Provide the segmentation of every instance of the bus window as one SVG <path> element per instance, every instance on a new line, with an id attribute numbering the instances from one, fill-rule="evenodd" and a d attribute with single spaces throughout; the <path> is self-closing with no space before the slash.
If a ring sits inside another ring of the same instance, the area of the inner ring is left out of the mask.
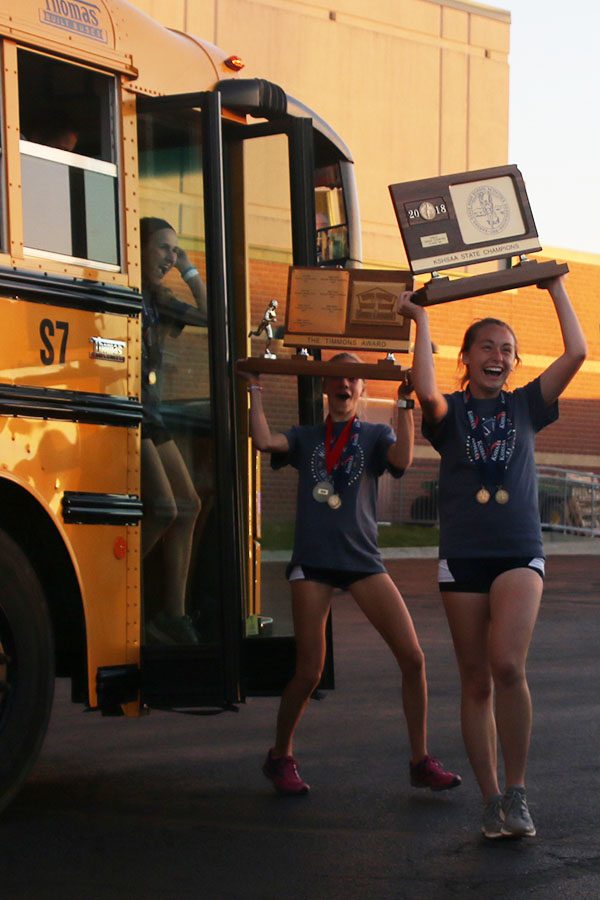
<path id="1" fill-rule="evenodd" d="M 140 188 L 142 278 L 144 307 L 154 309 L 159 345 L 156 369 L 148 373 L 151 383 L 143 389 L 144 423 L 142 430 L 142 497 L 144 504 L 142 547 L 144 558 L 145 645 L 194 644 L 217 646 L 221 638 L 219 551 L 216 545 L 215 460 L 209 357 L 210 324 L 206 314 L 206 266 L 201 123 L 198 111 L 163 112 L 142 112 L 138 117 L 139 184 Z M 160 524 L 152 521 L 160 512 L 161 475 L 168 479 L 178 513 L 156 542 Z M 149 441 L 154 443 L 164 470 L 144 464 L 149 456 L 157 462 Z M 154 255 L 148 253 L 147 230 L 155 230 Z M 147 314 L 143 318 L 143 330 L 147 329 Z M 185 558 L 180 547 L 187 542 Z"/>
<path id="2" fill-rule="evenodd" d="M 348 233 L 347 222 L 342 181 L 338 162 L 318 168 L 315 173 L 315 198 L 317 241 L 317 260 L 319 265 L 324 265 L 329 263 L 342 264 L 349 258 Z"/>
<path id="3" fill-rule="evenodd" d="M 21 165 L 22 169 L 24 245 L 26 254 L 60 259 L 67 262 L 92 264 L 98 268 L 119 271 L 119 237 L 115 121 L 115 81 L 111 77 L 38 54 L 20 50 L 18 56 Z"/>

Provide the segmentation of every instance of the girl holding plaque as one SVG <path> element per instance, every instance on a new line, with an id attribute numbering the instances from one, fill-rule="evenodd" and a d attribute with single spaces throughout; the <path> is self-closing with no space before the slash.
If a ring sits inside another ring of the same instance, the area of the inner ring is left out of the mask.
<path id="1" fill-rule="evenodd" d="M 558 399 L 585 360 L 586 342 L 561 277 L 544 282 L 554 305 L 563 339 L 564 351 L 538 378 L 510 393 L 505 384 L 519 360 L 516 336 L 508 324 L 488 317 L 472 324 L 465 333 L 458 362 L 465 368 L 460 391 L 443 395 L 436 383 L 427 312 L 411 302 L 411 292 L 403 293 L 397 310 L 417 323 L 412 379 L 422 409 L 424 434 L 441 456 L 439 491 L 440 544 L 439 585 L 455 648 L 462 684 L 461 723 L 466 749 L 484 800 L 482 832 L 488 838 L 535 835 L 535 827 L 526 803 L 525 775 L 531 728 L 531 701 L 525 673 L 526 659 L 541 600 L 544 574 L 544 558 L 538 502 L 534 450 L 535 433 L 558 418 Z M 505 791 L 500 792 L 497 768 L 497 736 L 504 756 Z"/>
<path id="2" fill-rule="evenodd" d="M 460 785 L 460 777 L 444 770 L 440 762 L 428 755 L 426 740 L 427 693 L 424 657 L 405 603 L 384 567 L 377 544 L 376 502 L 378 477 L 387 469 L 398 478 L 411 463 L 414 431 L 410 385 L 403 384 L 398 391 L 396 437 L 389 426 L 363 422 L 357 414 L 365 383 L 361 378 L 327 377 L 323 381 L 329 409 L 326 422 L 313 426 L 296 426 L 284 433 L 271 433 L 262 405 L 259 377 L 246 373 L 250 398 L 250 429 L 255 448 L 271 454 L 274 469 L 290 463 L 299 473 L 294 551 L 286 573 L 290 583 L 297 655 L 295 674 L 284 690 L 278 714 L 275 744 L 269 751 L 262 770 L 281 794 L 306 794 L 310 788 L 299 775 L 292 747 L 295 730 L 311 696 L 320 680 L 326 652 L 326 624 L 334 588 L 347 590 L 392 650 L 402 672 L 402 698 L 411 750 L 409 773 L 413 786 L 440 791 Z M 340 353 L 333 360 L 359 361 L 353 354 Z"/>

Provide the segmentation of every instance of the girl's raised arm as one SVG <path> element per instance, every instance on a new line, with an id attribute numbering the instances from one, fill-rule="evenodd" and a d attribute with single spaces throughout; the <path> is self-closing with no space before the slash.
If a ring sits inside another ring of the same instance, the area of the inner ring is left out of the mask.
<path id="1" fill-rule="evenodd" d="M 548 280 L 539 286 L 547 288 L 555 307 L 563 339 L 564 351 L 540 376 L 540 381 L 542 396 L 547 405 L 553 403 L 562 393 L 582 365 L 587 355 L 587 347 L 585 337 L 565 287 L 564 276 Z"/>
<path id="2" fill-rule="evenodd" d="M 448 408 L 447 401 L 438 387 L 435 372 L 428 318 L 427 314 L 423 308 L 415 304 L 410 300 L 414 293 L 408 291 L 401 294 L 398 302 L 397 311 L 402 315 L 414 321 L 416 326 L 415 347 L 412 368 L 412 382 L 419 401 L 424 419 L 433 424 L 441 421 L 446 416 Z"/>
<path id="3" fill-rule="evenodd" d="M 279 432 L 272 433 L 265 415 L 262 403 L 262 387 L 258 375 L 251 373 L 241 373 L 248 383 L 247 388 L 250 395 L 250 432 L 253 443 L 256 449 L 263 452 L 271 452 L 286 453 L 289 449 L 288 441 L 285 435 Z"/>
<path id="4" fill-rule="evenodd" d="M 411 374 L 407 373 L 407 379 L 398 386 L 398 399 L 395 414 L 395 424 L 396 442 L 389 447 L 387 456 L 388 462 L 396 468 L 405 470 L 411 466 L 413 461 L 414 439 L 414 421 L 412 409 L 414 403 L 410 397 L 414 388 L 412 383 Z M 406 402 L 411 405 L 402 406 Z"/>

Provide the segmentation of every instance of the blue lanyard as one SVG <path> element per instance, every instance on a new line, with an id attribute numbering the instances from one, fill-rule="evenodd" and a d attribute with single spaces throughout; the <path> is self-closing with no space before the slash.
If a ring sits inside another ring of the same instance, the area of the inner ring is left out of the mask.
<path id="1" fill-rule="evenodd" d="M 483 419 L 475 412 L 472 395 L 467 387 L 463 394 L 467 420 L 468 433 L 467 438 L 470 455 L 478 469 L 482 485 L 489 488 L 502 486 L 509 461 L 508 451 L 508 440 L 514 433 L 512 420 L 508 413 L 507 395 L 502 390 L 496 400 L 496 404 L 492 417 L 492 427 L 485 430 Z"/>

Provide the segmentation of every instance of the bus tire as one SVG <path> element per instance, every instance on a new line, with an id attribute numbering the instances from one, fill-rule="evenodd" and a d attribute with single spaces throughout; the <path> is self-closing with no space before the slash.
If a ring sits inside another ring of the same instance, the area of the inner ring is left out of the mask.
<path id="1" fill-rule="evenodd" d="M 45 597 L 37 576 L 24 551 L 0 528 L 0 812 L 6 806 L 19 790 L 38 757 L 46 731 L 51 710 L 54 690 L 54 652 L 51 622 Z"/>

